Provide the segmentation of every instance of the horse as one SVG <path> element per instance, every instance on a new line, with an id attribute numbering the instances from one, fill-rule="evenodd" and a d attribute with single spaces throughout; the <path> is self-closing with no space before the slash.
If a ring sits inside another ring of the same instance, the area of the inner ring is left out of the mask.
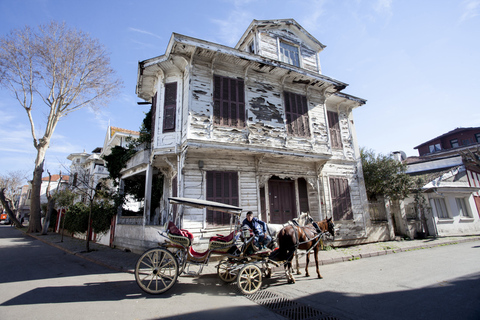
<path id="1" fill-rule="evenodd" d="M 277 238 L 278 234 L 285 226 L 290 225 L 294 225 L 305 226 L 312 223 L 313 219 L 308 212 L 302 212 L 299 217 L 292 220 L 284 224 L 267 224 L 267 230 L 272 238 L 272 242 L 267 246 L 272 250 L 277 247 Z M 296 270 L 297 274 L 302 274 L 299 268 L 298 255 L 295 254 Z"/>
<path id="2" fill-rule="evenodd" d="M 335 234 L 335 227 L 331 217 L 322 221 L 321 221 L 310 224 L 304 227 L 300 227 L 289 225 L 285 226 L 278 234 L 277 239 L 279 246 L 278 253 L 278 257 L 282 257 L 286 260 L 285 267 L 285 273 L 289 283 L 296 283 L 292 273 L 292 262 L 293 256 L 297 249 L 305 250 L 307 253 L 305 271 L 305 276 L 309 276 L 308 268 L 309 260 L 309 253 L 312 248 L 314 250 L 314 254 L 317 274 L 319 279 L 323 278 L 320 273 L 318 262 L 318 252 L 320 248 L 321 238 L 324 234 L 330 233 L 334 238 Z"/>

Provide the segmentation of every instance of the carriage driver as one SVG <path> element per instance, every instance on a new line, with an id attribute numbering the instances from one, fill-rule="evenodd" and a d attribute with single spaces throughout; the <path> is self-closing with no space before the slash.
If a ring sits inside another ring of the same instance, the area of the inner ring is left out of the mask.
<path id="1" fill-rule="evenodd" d="M 253 216 L 253 211 L 248 211 L 245 218 L 242 223 L 242 227 L 246 225 L 253 231 L 255 236 L 254 241 L 255 246 L 261 249 L 265 249 L 267 245 L 271 242 L 272 238 L 268 233 L 266 223 L 260 220 Z"/>

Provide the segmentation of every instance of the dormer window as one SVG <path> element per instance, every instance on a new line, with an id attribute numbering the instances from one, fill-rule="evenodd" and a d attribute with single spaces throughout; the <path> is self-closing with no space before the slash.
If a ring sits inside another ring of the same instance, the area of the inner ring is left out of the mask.
<path id="1" fill-rule="evenodd" d="M 299 49 L 295 46 L 282 41 L 280 41 L 280 60 L 287 63 L 291 64 L 295 66 L 300 67 L 299 53 Z"/>

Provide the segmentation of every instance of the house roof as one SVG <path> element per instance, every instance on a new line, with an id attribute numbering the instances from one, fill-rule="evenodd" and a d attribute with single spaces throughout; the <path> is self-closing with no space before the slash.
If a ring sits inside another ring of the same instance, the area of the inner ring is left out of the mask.
<path id="1" fill-rule="evenodd" d="M 110 138 L 114 136 L 114 134 L 118 132 L 119 133 L 124 133 L 128 135 L 139 135 L 139 132 L 137 131 L 130 130 L 117 127 L 110 126 Z"/>
<path id="2" fill-rule="evenodd" d="M 51 175 L 51 181 L 54 182 L 61 180 L 60 179 L 60 175 L 58 174 L 55 174 Z M 67 175 L 61 175 L 62 182 L 63 181 L 69 181 L 69 176 Z M 49 177 L 47 176 L 42 178 L 42 181 L 49 181 Z"/>
<path id="3" fill-rule="evenodd" d="M 417 149 L 432 142 L 432 141 L 440 139 L 444 137 L 455 133 L 473 130 L 480 130 L 480 127 L 469 127 L 465 128 L 459 127 L 455 129 L 436 137 L 425 142 L 413 148 L 416 149 Z"/>
<path id="4" fill-rule="evenodd" d="M 268 58 L 222 45 L 186 36 L 179 34 L 173 33 L 164 55 L 152 58 L 139 62 L 136 92 L 137 96 L 147 101 L 151 100 L 154 94 L 154 88 L 158 74 L 166 71 L 166 70 L 182 68 L 186 65 L 193 55 L 200 55 L 206 58 L 214 59 L 218 60 L 223 59 L 238 66 L 242 66 L 246 69 L 255 70 L 266 73 L 273 74 L 280 78 L 290 77 L 292 82 L 309 85 L 313 88 L 325 88 L 329 93 L 334 94 L 333 98 L 342 101 L 350 101 L 360 105 L 365 103 L 367 100 L 346 94 L 339 94 L 348 84 L 321 74 L 297 67 L 290 64 Z"/>

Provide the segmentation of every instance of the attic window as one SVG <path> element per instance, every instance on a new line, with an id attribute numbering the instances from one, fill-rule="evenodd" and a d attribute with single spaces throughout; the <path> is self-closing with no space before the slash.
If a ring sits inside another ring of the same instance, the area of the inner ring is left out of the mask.
<path id="1" fill-rule="evenodd" d="M 291 64 L 295 66 L 300 67 L 299 52 L 298 47 L 295 46 L 282 41 L 280 41 L 280 60 L 287 63 Z"/>
<path id="2" fill-rule="evenodd" d="M 248 44 L 247 48 L 247 52 L 251 53 L 255 53 L 255 49 L 254 42 L 253 40 Z"/>
<path id="3" fill-rule="evenodd" d="M 432 153 L 439 151 L 441 151 L 441 146 L 438 142 L 437 144 L 429 145 L 429 152 Z"/>

